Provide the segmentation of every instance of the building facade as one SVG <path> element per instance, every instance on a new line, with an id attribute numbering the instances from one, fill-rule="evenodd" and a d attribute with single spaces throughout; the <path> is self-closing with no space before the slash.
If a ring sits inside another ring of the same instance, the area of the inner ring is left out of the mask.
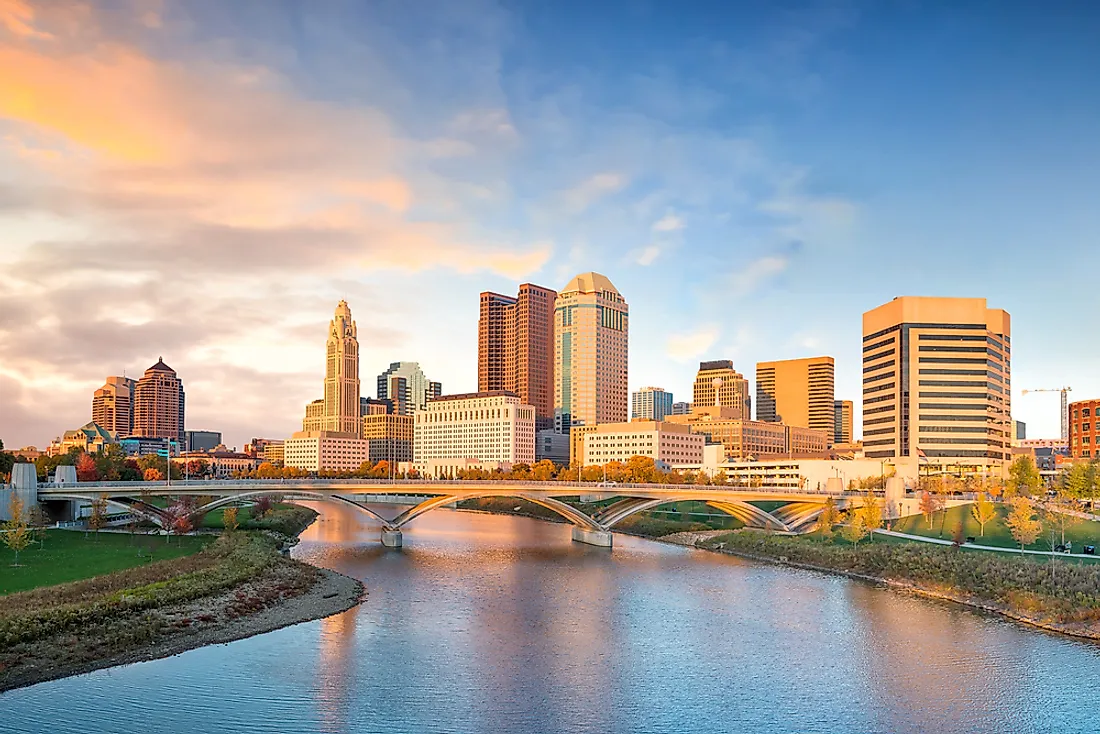
<path id="1" fill-rule="evenodd" d="M 575 276 L 555 299 L 554 419 L 556 431 L 566 432 L 575 426 L 628 421 L 628 305 L 608 278 L 598 273 L 590 272 Z"/>
<path id="2" fill-rule="evenodd" d="M 536 437 L 535 458 L 536 462 L 546 459 L 551 461 L 555 464 L 566 466 L 570 464 L 570 444 L 572 433 L 566 434 L 558 432 L 552 428 L 536 431 Z"/>
<path id="3" fill-rule="evenodd" d="M 1011 354 L 1010 315 L 1003 310 L 988 308 L 985 298 L 959 298 L 900 297 L 863 315 L 863 440 L 867 458 L 926 463 L 952 472 L 1001 472 L 1011 457 Z"/>
<path id="4" fill-rule="evenodd" d="M 309 404 L 303 422 L 303 432 L 334 432 L 359 435 L 360 401 L 359 358 L 356 324 L 346 301 L 341 300 L 337 306 L 329 327 L 326 343 L 326 366 L 324 384 L 324 397 Z"/>
<path id="5" fill-rule="evenodd" d="M 184 445 L 187 451 L 191 452 L 202 451 L 212 451 L 223 444 L 221 432 L 211 431 L 187 430 L 185 433 Z"/>
<path id="6" fill-rule="evenodd" d="M 172 459 L 173 463 L 181 466 L 185 470 L 190 462 L 205 462 L 207 475 L 216 478 L 222 479 L 231 477 L 239 472 L 249 472 L 255 469 L 260 463 L 258 459 L 242 452 L 222 451 L 190 451 Z"/>
<path id="7" fill-rule="evenodd" d="M 834 397 L 835 365 L 833 357 L 823 356 L 810 358 L 761 362 L 756 365 L 756 419 L 767 422 L 781 422 L 787 425 L 815 429 L 826 433 L 831 443 L 834 439 L 835 425 L 835 402 Z"/>
<path id="8" fill-rule="evenodd" d="M 701 361 L 694 383 L 692 407 L 723 407 L 738 411 L 737 417 L 750 419 L 752 411 L 748 380 L 734 369 L 732 361 L 726 360 Z"/>
<path id="9" fill-rule="evenodd" d="M 95 422 L 90 422 L 77 429 L 67 431 L 60 437 L 54 439 L 47 449 L 47 454 L 53 456 L 65 454 L 75 448 L 90 454 L 101 453 L 110 445 L 118 443 L 118 436 Z"/>
<path id="10" fill-rule="evenodd" d="M 1100 456 L 1100 399 L 1073 402 L 1068 405 L 1069 448 L 1071 457 L 1090 459 Z"/>
<path id="11" fill-rule="evenodd" d="M 478 368 L 478 388 L 480 392 L 504 390 L 517 394 L 523 403 L 535 406 L 537 431 L 553 427 L 554 383 L 554 308 L 557 292 L 527 282 L 521 285 L 516 298 L 484 291 L 480 297 Z"/>
<path id="12" fill-rule="evenodd" d="M 399 462 L 409 462 L 413 461 L 414 416 L 375 412 L 362 416 L 362 438 L 368 442 L 368 459 L 374 463 L 384 460 L 392 465 Z"/>
<path id="13" fill-rule="evenodd" d="M 692 413 L 693 403 L 689 402 L 676 402 L 672 404 L 671 415 L 684 415 Z"/>
<path id="14" fill-rule="evenodd" d="M 103 386 L 94 392 L 92 403 L 92 422 L 120 436 L 130 436 L 134 431 L 134 400 L 137 381 L 123 376 L 109 376 Z"/>
<path id="15" fill-rule="evenodd" d="M 668 415 L 673 414 L 673 394 L 659 387 L 644 387 L 632 393 L 632 399 L 631 420 L 662 421 Z"/>
<path id="16" fill-rule="evenodd" d="M 515 394 L 505 391 L 490 391 L 439 397 L 429 402 L 426 408 L 414 413 L 413 464 L 418 471 L 435 476 L 441 476 L 468 466 L 469 462 L 504 467 L 518 463 L 533 464 L 535 459 L 535 412 L 533 406 L 523 404 Z"/>
<path id="17" fill-rule="evenodd" d="M 834 428 L 833 441 L 837 444 L 851 444 L 853 441 L 853 420 L 854 406 L 852 401 L 836 400 L 834 403 Z"/>
<path id="18" fill-rule="evenodd" d="M 357 469 L 368 460 L 369 447 L 368 442 L 355 435 L 339 432 L 318 431 L 296 433 L 283 444 L 284 465 L 314 472 L 324 470 L 350 471 Z"/>
<path id="19" fill-rule="evenodd" d="M 652 457 L 659 468 L 666 469 L 675 464 L 690 464 L 702 462 L 706 437 L 693 432 L 689 426 L 658 421 L 632 421 L 618 424 L 598 424 L 595 430 L 584 434 L 583 466 L 600 465 L 615 461 L 624 463 L 634 456 Z"/>
<path id="20" fill-rule="evenodd" d="M 739 409 L 723 407 L 702 407 L 696 406 L 691 414 L 669 416 L 666 421 L 689 426 L 692 431 L 708 437 L 711 441 L 722 445 L 726 459 L 734 461 L 775 457 L 805 457 L 824 456 L 828 446 L 828 437 L 824 432 L 813 429 L 741 418 Z"/>
<path id="21" fill-rule="evenodd" d="M 441 396 L 442 392 L 441 383 L 429 380 L 417 362 L 394 362 L 377 378 L 377 395 L 380 400 L 388 400 L 392 403 L 394 412 L 400 415 L 412 415 L 418 410 L 426 409 L 428 402 Z"/>
<path id="22" fill-rule="evenodd" d="M 183 385 L 176 373 L 158 357 L 158 362 L 146 370 L 143 376 L 137 381 L 134 392 L 134 424 L 132 436 L 140 438 L 167 438 L 182 443 L 184 439 L 185 411 L 185 395 Z"/>

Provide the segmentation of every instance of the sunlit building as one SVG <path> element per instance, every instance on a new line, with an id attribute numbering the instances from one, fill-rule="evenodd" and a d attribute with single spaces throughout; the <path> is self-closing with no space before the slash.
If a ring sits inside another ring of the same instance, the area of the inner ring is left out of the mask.
<path id="1" fill-rule="evenodd" d="M 457 471 L 475 464 L 506 468 L 518 463 L 533 464 L 535 459 L 535 412 L 533 406 L 523 404 L 517 395 L 506 391 L 489 391 L 439 397 L 429 402 L 426 408 L 414 413 L 413 465 L 417 470 L 430 476 L 451 476 Z"/>
<path id="2" fill-rule="evenodd" d="M 1084 458 L 1088 459 L 1100 457 L 1100 405 L 1100 399 L 1073 402 L 1068 405 L 1069 425 L 1069 445 L 1070 455 L 1074 458 Z"/>
<path id="3" fill-rule="evenodd" d="M 158 358 L 158 362 L 146 370 L 142 377 L 137 381 L 134 392 L 134 423 L 132 436 L 147 439 L 152 438 L 171 439 L 182 444 L 184 440 L 185 410 L 185 395 L 182 382 L 175 371 Z"/>
<path id="4" fill-rule="evenodd" d="M 442 393 L 441 383 L 428 379 L 418 362 L 392 362 L 386 371 L 379 375 L 377 381 L 377 395 L 380 400 L 389 400 L 393 406 L 393 412 L 400 415 L 411 415 L 417 410 L 425 409 L 429 401 L 440 397 Z"/>
<path id="5" fill-rule="evenodd" d="M 303 432 L 334 432 L 358 436 L 360 429 L 360 390 L 357 327 L 347 303 L 342 300 L 338 303 L 333 318 L 330 322 L 326 344 L 326 367 L 324 383 L 324 397 L 308 404 L 303 422 Z"/>
<path id="6" fill-rule="evenodd" d="M 751 419 L 751 398 L 749 392 L 749 382 L 743 375 L 734 369 L 732 361 L 726 360 L 701 361 L 693 386 L 693 402 L 689 407 L 688 413 L 692 408 L 707 407 L 722 407 L 737 410 L 737 417 Z"/>
<path id="7" fill-rule="evenodd" d="M 690 426 L 659 421 L 633 421 L 624 423 L 597 425 L 594 431 L 584 434 L 583 466 L 600 465 L 615 461 L 624 463 L 634 456 L 652 457 L 659 468 L 667 468 L 674 464 L 689 464 L 701 462 L 706 438 L 702 435 L 693 432 Z"/>
<path id="8" fill-rule="evenodd" d="M 756 420 L 768 422 L 781 422 L 787 425 L 815 429 L 823 432 L 828 436 L 830 443 L 834 440 L 835 422 L 834 386 L 835 376 L 835 366 L 833 357 L 823 356 L 808 358 L 772 361 L 756 363 Z"/>
<path id="9" fill-rule="evenodd" d="M 357 469 L 369 458 L 369 443 L 356 435 L 339 432 L 312 431 L 296 433 L 284 442 L 283 449 L 284 455 L 283 462 L 285 466 L 311 471 L 329 470 L 348 471 Z"/>
<path id="10" fill-rule="evenodd" d="M 767 457 L 809 457 L 824 456 L 828 446 L 828 437 L 823 431 L 784 424 L 744 419 L 737 408 L 727 407 L 702 407 L 697 405 L 691 414 L 668 416 L 665 421 L 689 426 L 692 431 L 704 435 L 714 442 L 722 445 L 726 460 L 760 459 Z"/>
<path id="11" fill-rule="evenodd" d="M 632 399 L 631 420 L 637 420 L 660 421 L 673 412 L 673 394 L 659 387 L 644 387 L 632 393 Z"/>
<path id="12" fill-rule="evenodd" d="M 852 401 L 842 400 L 836 400 L 834 403 L 834 432 L 833 439 L 835 444 L 850 444 L 853 440 L 853 418 L 854 406 Z"/>
<path id="13" fill-rule="evenodd" d="M 92 422 L 120 436 L 128 436 L 133 433 L 134 423 L 134 400 L 137 380 L 123 376 L 109 376 L 103 386 L 94 392 L 92 404 Z"/>

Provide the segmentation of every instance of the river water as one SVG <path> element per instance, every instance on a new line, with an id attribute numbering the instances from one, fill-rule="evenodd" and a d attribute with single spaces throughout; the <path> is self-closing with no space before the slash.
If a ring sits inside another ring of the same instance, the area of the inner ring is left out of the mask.
<path id="1" fill-rule="evenodd" d="M 613 552 L 570 542 L 570 527 L 526 519 L 441 510 L 427 514 L 406 529 L 404 550 L 385 550 L 378 543 L 378 531 L 350 510 L 326 505 L 295 551 L 296 557 L 360 578 L 368 585 L 368 601 L 344 614 L 224 645 L 56 681 L 0 695 L 0 732 L 411 732 L 653 733 L 800 732 L 1100 732 L 1100 646 L 1041 633 L 949 604 L 920 599 L 836 577 L 751 563 L 728 557 L 618 535 Z"/>

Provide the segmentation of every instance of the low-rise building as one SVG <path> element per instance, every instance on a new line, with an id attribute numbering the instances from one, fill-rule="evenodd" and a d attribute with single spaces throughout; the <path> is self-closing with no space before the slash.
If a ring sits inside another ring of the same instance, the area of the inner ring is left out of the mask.
<path id="1" fill-rule="evenodd" d="M 873 459 L 839 460 L 817 459 L 774 459 L 763 461 L 717 461 L 718 455 L 708 453 L 704 462 L 676 465 L 672 468 L 688 471 L 702 471 L 713 477 L 725 475 L 727 483 L 735 486 L 780 488 L 795 491 L 822 491 L 854 488 L 859 489 L 861 482 L 898 476 L 908 488 L 916 488 L 918 476 L 906 472 L 913 467 L 910 462 L 896 467 L 888 460 Z"/>
<path id="2" fill-rule="evenodd" d="M 705 436 L 693 432 L 690 426 L 660 421 L 633 421 L 628 423 L 601 424 L 584 436 L 583 466 L 600 465 L 616 461 L 624 463 L 634 456 L 652 457 L 659 468 L 667 468 L 674 464 L 686 464 L 702 462 Z"/>
<path id="3" fill-rule="evenodd" d="M 536 462 L 547 459 L 558 465 L 568 465 L 570 461 L 570 434 L 561 433 L 552 428 L 537 431 L 536 435 L 535 458 Z"/>
<path id="4" fill-rule="evenodd" d="M 265 446 L 259 458 L 266 462 L 276 466 L 283 466 L 285 463 L 285 441 L 273 441 Z"/>
<path id="5" fill-rule="evenodd" d="M 413 458 L 414 416 L 396 414 L 389 412 L 381 412 L 386 406 L 372 403 L 372 412 L 362 415 L 362 438 L 368 442 L 368 457 L 371 462 L 385 461 L 390 462 L 411 462 Z"/>
<path id="6" fill-rule="evenodd" d="M 46 453 L 52 456 L 66 454 L 72 447 L 88 453 L 101 453 L 107 446 L 118 443 L 118 436 L 94 422 L 90 422 L 77 429 L 67 431 L 60 437 L 53 439 Z"/>
<path id="7" fill-rule="evenodd" d="M 310 471 L 334 470 L 339 471 L 348 471 L 358 469 L 369 457 L 369 443 L 353 434 L 325 431 L 305 431 L 296 433 L 284 442 L 284 465 Z"/>
<path id="8" fill-rule="evenodd" d="M 517 463 L 533 464 L 535 457 L 535 412 L 533 406 L 522 404 L 516 394 L 506 391 L 488 391 L 484 392 L 444 396 L 428 401 L 425 409 L 416 411 L 414 415 L 413 463 L 419 472 L 433 476 L 441 476 L 458 469 L 469 460 L 475 463 L 508 468 Z"/>
<path id="9" fill-rule="evenodd" d="M 689 402 L 674 402 L 672 405 L 671 415 L 684 415 L 692 413 L 693 403 Z"/>
<path id="10" fill-rule="evenodd" d="M 696 405 L 691 414 L 668 416 L 667 421 L 689 426 L 692 431 L 705 435 L 712 441 L 723 445 L 727 460 L 734 461 L 775 457 L 823 457 L 828 448 L 829 439 L 826 433 L 818 430 L 770 422 L 750 420 L 740 417 L 740 409 L 720 406 L 704 406 Z"/>
<path id="11" fill-rule="evenodd" d="M 119 438 L 119 443 L 128 456 L 143 456 L 160 453 L 162 456 L 167 447 L 172 456 L 178 456 L 183 448 L 177 439 L 131 436 Z"/>
<path id="12" fill-rule="evenodd" d="M 222 444 L 222 436 L 221 432 L 214 431 L 194 430 L 186 430 L 184 444 L 187 451 L 191 452 L 204 451 L 212 451 L 217 447 Z"/>
<path id="13" fill-rule="evenodd" d="M 186 452 L 177 457 L 171 459 L 173 463 L 185 468 L 193 462 L 203 462 L 206 466 L 206 474 L 215 478 L 228 478 L 239 472 L 248 472 L 256 468 L 260 462 L 257 458 L 241 452 L 215 450 L 213 451 L 196 451 Z"/>
<path id="14" fill-rule="evenodd" d="M 583 465 L 584 455 L 584 438 L 587 434 L 596 430 L 597 426 L 593 425 L 577 425 L 572 427 L 568 433 L 569 447 L 569 462 L 570 466 L 579 466 Z"/>
<path id="15" fill-rule="evenodd" d="M 243 452 L 255 458 L 264 458 L 265 449 L 269 446 L 274 445 L 282 446 L 284 440 L 280 439 L 273 439 L 253 437 L 242 449 Z"/>
<path id="16" fill-rule="evenodd" d="M 1072 457 L 1089 459 L 1100 456 L 1100 409 L 1100 399 L 1073 402 L 1068 405 L 1069 423 L 1069 449 Z"/>

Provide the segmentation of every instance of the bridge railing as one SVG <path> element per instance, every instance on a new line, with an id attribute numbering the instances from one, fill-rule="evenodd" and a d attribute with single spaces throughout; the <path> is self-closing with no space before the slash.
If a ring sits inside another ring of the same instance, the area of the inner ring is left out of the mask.
<path id="1" fill-rule="evenodd" d="M 767 492 L 779 494 L 804 494 L 826 496 L 858 496 L 864 492 L 844 490 L 838 493 L 816 489 L 770 486 L 718 485 L 565 481 L 550 480 L 546 481 L 500 479 L 473 480 L 424 479 L 314 478 L 237 479 L 221 479 L 138 482 L 106 481 L 71 484 L 40 483 L 38 488 L 46 490 L 93 491 L 97 489 L 164 489 L 176 488 L 192 490 L 209 487 L 215 494 L 220 486 L 229 485 L 246 488 L 286 487 L 289 492 L 295 488 L 328 487 L 334 485 L 384 487 L 462 487 L 467 488 L 503 484 L 535 488 L 577 488 L 589 493 L 613 493 L 625 489 L 658 490 L 726 491 Z"/>

